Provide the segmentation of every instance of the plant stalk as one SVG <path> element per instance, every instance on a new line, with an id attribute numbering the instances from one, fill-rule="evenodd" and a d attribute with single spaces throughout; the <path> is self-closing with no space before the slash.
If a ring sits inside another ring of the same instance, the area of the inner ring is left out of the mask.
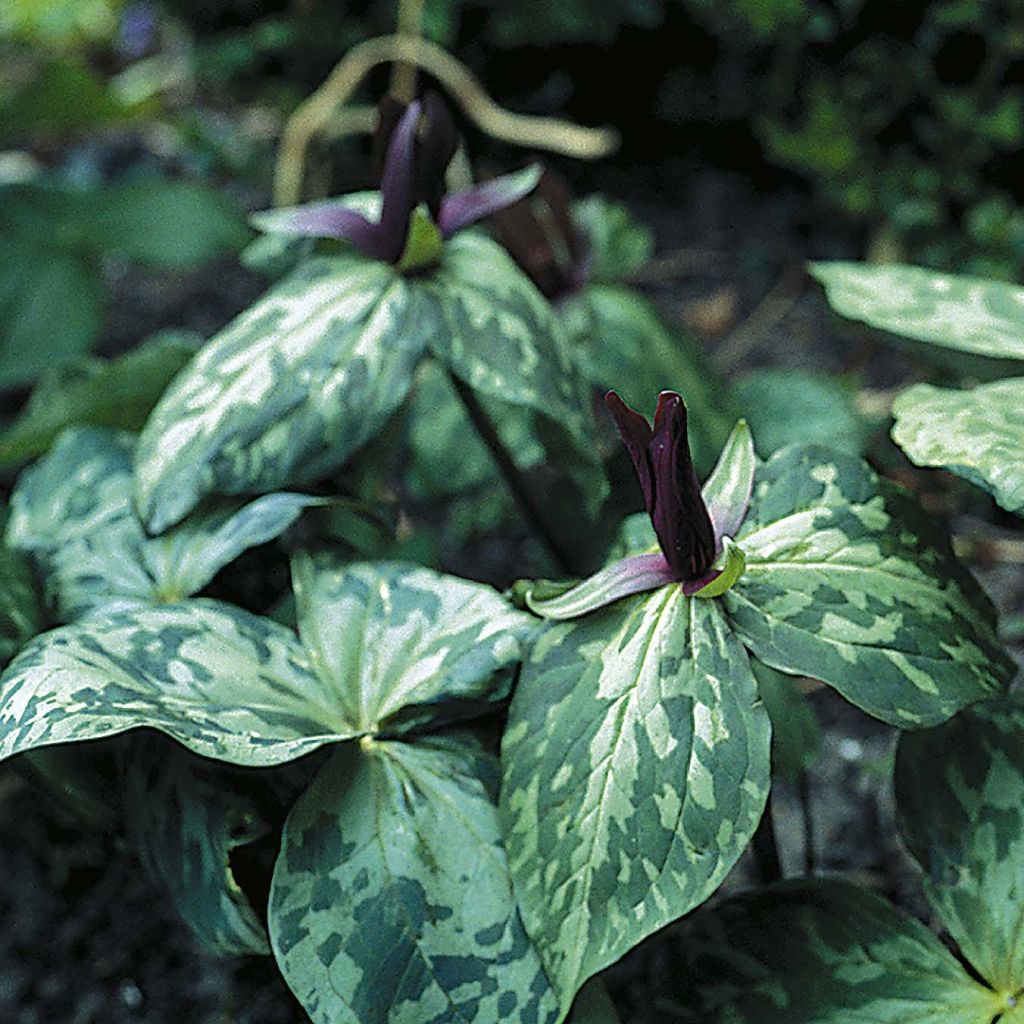
<path id="1" fill-rule="evenodd" d="M 752 852 L 762 884 L 767 884 L 781 880 L 783 875 L 774 825 L 772 799 L 770 790 L 763 814 L 752 840 Z"/>
<path id="2" fill-rule="evenodd" d="M 449 370 L 448 376 L 475 430 L 488 449 L 515 501 L 531 529 L 542 542 L 552 558 L 558 571 L 566 575 L 580 575 L 574 571 L 574 560 L 571 553 L 563 545 L 547 521 L 539 495 L 509 454 L 489 416 L 470 387 Z"/>

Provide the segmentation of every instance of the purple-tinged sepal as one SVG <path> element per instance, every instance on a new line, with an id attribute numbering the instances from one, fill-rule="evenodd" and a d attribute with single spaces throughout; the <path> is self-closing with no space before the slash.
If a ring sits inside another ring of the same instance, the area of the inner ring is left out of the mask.
<path id="1" fill-rule="evenodd" d="M 437 222 L 441 235 L 445 239 L 491 215 L 522 200 L 534 190 L 541 178 L 542 170 L 539 165 L 533 164 L 519 171 L 498 177 L 444 197 L 441 202 Z"/>
<path id="2" fill-rule="evenodd" d="M 715 467 L 702 489 L 702 496 L 714 529 L 716 558 L 722 553 L 722 537 L 735 537 L 746 516 L 750 504 L 757 461 L 751 433 L 745 420 L 740 419 L 729 436 Z"/>
<path id="3" fill-rule="evenodd" d="M 597 610 L 623 598 L 657 589 L 676 581 L 673 572 L 661 552 L 655 552 L 627 557 L 615 562 L 567 590 L 554 596 L 535 596 L 536 590 L 526 589 L 524 603 L 529 610 L 544 618 L 560 620 L 577 618 Z"/>
<path id="4" fill-rule="evenodd" d="M 688 445 L 686 408 L 680 396 L 674 392 L 664 391 L 660 394 L 652 429 L 644 417 L 628 407 L 613 390 L 606 395 L 606 403 L 617 424 L 621 436 L 634 464 L 647 510 L 663 553 L 678 582 L 699 579 L 709 570 L 716 556 L 716 541 L 712 521 L 704 502 Z"/>

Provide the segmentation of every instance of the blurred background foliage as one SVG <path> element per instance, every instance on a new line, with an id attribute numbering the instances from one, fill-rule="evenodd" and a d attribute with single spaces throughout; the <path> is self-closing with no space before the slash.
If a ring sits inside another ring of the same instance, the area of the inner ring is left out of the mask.
<path id="1" fill-rule="evenodd" d="M 563 114 L 585 123 L 615 125 L 623 134 L 623 148 L 613 161 L 623 173 L 641 165 L 679 168 L 661 182 L 683 191 L 693 167 L 715 167 L 741 174 L 764 196 L 782 188 L 799 193 L 805 222 L 832 226 L 842 256 L 895 259 L 1016 280 L 1024 270 L 1024 5 L 1015 0 L 532 0 L 425 0 L 423 33 L 463 59 L 499 102 L 521 112 Z M 238 252 L 248 239 L 242 211 L 267 204 L 274 147 L 284 119 L 355 42 L 395 30 L 396 0 L 6 0 L 0 6 L 0 374 L 0 388 L 29 383 L 59 350 L 64 358 L 87 353 L 103 335 L 106 283 L 139 264 L 182 273 Z M 373 179 L 366 147 L 349 139 L 326 146 L 321 156 L 334 159 L 335 175 L 312 178 L 321 192 L 364 186 Z M 602 184 L 600 170 L 562 164 L 581 192 Z M 371 101 L 386 87 L 386 68 L 369 79 L 360 99 Z M 516 154 L 499 146 L 483 155 L 508 162 Z"/>

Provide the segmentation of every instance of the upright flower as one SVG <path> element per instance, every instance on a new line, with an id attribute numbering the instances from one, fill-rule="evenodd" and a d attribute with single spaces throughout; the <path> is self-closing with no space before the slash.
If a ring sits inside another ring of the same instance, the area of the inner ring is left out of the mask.
<path id="1" fill-rule="evenodd" d="M 681 396 L 668 390 L 660 394 L 652 425 L 611 390 L 605 398 L 634 466 L 660 551 L 624 557 L 568 590 L 556 586 L 555 593 L 544 596 L 544 586 L 526 591 L 526 603 L 535 613 L 551 618 L 575 618 L 627 596 L 678 583 L 687 596 L 713 597 L 725 592 L 740 576 L 746 567 L 743 552 L 731 541 L 746 516 L 751 496 L 755 462 L 751 436 L 743 420 L 737 424 L 710 479 L 701 487 L 692 462 L 687 436 L 687 412 Z"/>
<path id="2" fill-rule="evenodd" d="M 451 115 L 441 98 L 432 92 L 409 104 L 397 118 L 394 102 L 382 103 L 380 137 L 388 138 L 380 185 L 381 203 L 379 217 L 375 220 L 334 200 L 297 207 L 273 213 L 273 230 L 279 233 L 344 240 L 372 259 L 391 263 L 404 270 L 421 269 L 438 261 L 444 240 L 502 208 L 520 200 L 535 187 L 541 173 L 536 166 L 450 194 L 445 191 L 444 175 L 457 148 L 458 136 Z"/>

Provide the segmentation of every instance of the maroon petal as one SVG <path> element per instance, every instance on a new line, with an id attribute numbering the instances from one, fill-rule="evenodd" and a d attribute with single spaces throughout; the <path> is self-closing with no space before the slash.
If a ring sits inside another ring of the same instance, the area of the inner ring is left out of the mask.
<path id="1" fill-rule="evenodd" d="M 495 212 L 520 201 L 536 187 L 542 173 L 539 165 L 532 165 L 520 171 L 484 182 L 466 190 L 446 196 L 441 202 L 437 223 L 443 238 L 447 239 L 457 232 L 477 222 Z"/>
<path id="2" fill-rule="evenodd" d="M 422 112 L 416 145 L 415 168 L 418 199 L 426 203 L 433 220 L 438 221 L 445 191 L 445 177 L 446 171 L 458 147 L 459 134 L 449 109 L 447 105 L 436 92 L 428 91 L 422 100 Z"/>
<path id="3" fill-rule="evenodd" d="M 398 123 L 389 142 L 380 188 L 382 199 L 377 258 L 393 263 L 398 261 L 406 245 L 411 215 L 418 203 L 414 166 L 416 134 L 422 110 L 421 101 L 414 101 L 407 108 Z"/>
<path id="4" fill-rule="evenodd" d="M 650 426 L 644 417 L 630 408 L 614 391 L 608 391 L 605 397 L 605 403 L 613 417 L 623 442 L 632 460 L 640 485 L 647 511 L 651 514 L 654 501 L 654 486 L 649 459 L 649 447 L 653 434 Z"/>

